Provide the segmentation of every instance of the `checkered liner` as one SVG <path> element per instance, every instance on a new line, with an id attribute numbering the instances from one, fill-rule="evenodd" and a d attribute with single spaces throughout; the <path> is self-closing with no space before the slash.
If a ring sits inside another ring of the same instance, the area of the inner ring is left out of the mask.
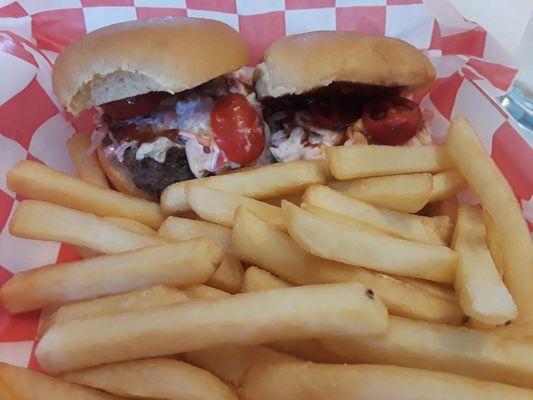
<path id="1" fill-rule="evenodd" d="M 485 146 L 512 185 L 523 206 L 525 215 L 533 222 L 533 153 L 526 137 L 517 126 L 493 100 L 510 86 L 517 71 L 503 49 L 480 27 L 463 19 L 451 5 L 441 0 L 155 0 L 0 0 L 0 76 L 4 76 L 0 90 L 0 285 L 14 273 L 41 265 L 79 259 L 71 247 L 50 242 L 32 241 L 13 237 L 8 233 L 7 222 L 20 199 L 6 187 L 5 174 L 16 162 L 26 159 L 38 160 L 66 172 L 73 172 L 64 141 L 76 130 L 91 131 L 92 121 L 90 111 L 77 119 L 62 112 L 51 91 L 51 66 L 58 52 L 69 43 L 96 29 L 109 24 L 130 20 L 169 16 L 190 16 L 221 20 L 239 30 L 247 40 L 252 50 L 254 64 L 259 60 L 265 48 L 275 40 L 286 35 L 315 30 L 348 30 L 399 37 L 427 51 L 437 69 L 438 80 L 431 90 L 415 96 L 422 106 L 433 111 L 430 127 L 437 142 L 442 142 L 450 119 L 454 114 L 464 114 L 471 121 Z M 0 361 L 39 369 L 33 354 L 39 312 L 12 317 L 0 306 Z M 468 192 L 463 198 L 473 200 Z"/>

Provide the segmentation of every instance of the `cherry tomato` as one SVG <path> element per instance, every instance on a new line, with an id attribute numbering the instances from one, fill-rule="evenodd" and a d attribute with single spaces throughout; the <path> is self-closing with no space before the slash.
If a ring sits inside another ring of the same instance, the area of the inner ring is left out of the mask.
<path id="1" fill-rule="evenodd" d="M 248 164 L 256 160 L 262 154 L 265 144 L 265 137 L 261 120 L 252 106 L 243 95 L 236 93 L 230 93 L 219 98 L 215 104 L 211 112 L 210 122 L 215 141 L 231 162 L 242 164 Z"/>
<path id="2" fill-rule="evenodd" d="M 411 138 L 419 131 L 422 126 L 422 114 L 418 104 L 405 98 L 399 97 L 370 100 L 363 108 L 362 122 L 368 134 L 387 145 L 399 145 L 405 142 Z"/>
<path id="3" fill-rule="evenodd" d="M 136 117 L 148 115 L 156 109 L 164 98 L 169 96 L 170 94 L 162 92 L 152 92 L 146 94 L 110 102 L 103 104 L 102 107 L 107 115 L 113 120 L 121 120 L 130 119 Z"/>
<path id="4" fill-rule="evenodd" d="M 358 118 L 359 114 L 360 106 L 349 101 L 345 100 L 346 101 L 331 99 L 325 100 L 314 100 L 310 107 L 310 115 L 313 123 L 319 127 L 327 129 L 338 130 L 346 129 L 348 125 Z"/>

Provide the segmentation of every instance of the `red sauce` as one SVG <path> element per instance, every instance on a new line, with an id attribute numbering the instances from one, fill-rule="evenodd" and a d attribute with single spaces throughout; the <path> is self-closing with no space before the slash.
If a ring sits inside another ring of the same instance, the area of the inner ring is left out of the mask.
<path id="1" fill-rule="evenodd" d="M 103 104 L 102 107 L 108 117 L 112 120 L 124 120 L 142 116 L 146 116 L 156 110 L 161 102 L 163 100 L 171 94 L 164 92 L 151 92 L 146 94 L 110 102 Z"/>

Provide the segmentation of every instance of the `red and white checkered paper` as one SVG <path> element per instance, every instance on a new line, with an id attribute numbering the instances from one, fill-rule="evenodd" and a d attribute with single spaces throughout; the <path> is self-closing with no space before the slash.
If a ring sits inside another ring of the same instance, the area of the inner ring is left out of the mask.
<path id="1" fill-rule="evenodd" d="M 72 41 L 102 26 L 124 21 L 169 16 L 187 16 L 218 19 L 239 30 L 249 42 L 255 64 L 260 58 L 265 48 L 275 40 L 286 35 L 315 30 L 348 30 L 399 37 L 427 51 L 438 72 L 437 82 L 430 90 L 416 96 L 416 100 L 434 112 L 430 127 L 437 142 L 442 142 L 450 119 L 454 114 L 464 114 L 471 121 L 485 146 L 512 185 L 523 206 L 525 215 L 533 222 L 533 152 L 526 136 L 493 99 L 509 88 L 517 71 L 503 48 L 480 27 L 463 19 L 445 0 L 81 0 L 0 0 L 0 209 L 0 285 L 16 272 L 51 263 L 79 259 L 71 247 L 50 242 L 32 241 L 13 237 L 9 234 L 7 222 L 20 199 L 6 187 L 5 173 L 20 160 L 29 159 L 41 161 L 66 172 L 73 172 L 64 141 L 76 130 L 92 131 L 92 120 L 90 111 L 78 118 L 63 114 L 51 91 L 51 66 L 58 52 Z M 0 361 L 39 369 L 33 353 L 39 313 L 35 312 L 13 317 L 0 307 Z"/>

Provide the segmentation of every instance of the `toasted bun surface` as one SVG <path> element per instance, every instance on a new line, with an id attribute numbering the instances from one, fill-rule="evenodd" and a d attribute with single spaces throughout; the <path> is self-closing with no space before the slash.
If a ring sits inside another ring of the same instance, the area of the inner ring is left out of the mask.
<path id="1" fill-rule="evenodd" d="M 301 94 L 311 90 L 326 86 L 336 81 L 404 88 L 406 92 L 413 92 L 429 86 L 435 81 L 435 70 L 431 63 L 421 51 L 404 41 L 397 39 L 364 35 L 353 32 L 319 31 L 289 36 L 281 39 L 274 43 L 267 49 L 263 62 L 257 66 L 254 72 L 255 87 L 259 98 L 278 97 L 290 94 Z"/>
<path id="2" fill-rule="evenodd" d="M 150 200 L 156 200 L 148 193 L 140 189 L 134 184 L 132 176 L 128 169 L 123 165 L 114 157 L 107 157 L 104 153 L 104 146 L 100 145 L 97 149 L 97 153 L 100 163 L 105 174 L 116 190 L 134 196 L 144 198 Z"/>
<path id="3" fill-rule="evenodd" d="M 239 68 L 249 61 L 249 53 L 244 40 L 236 31 L 226 24 L 213 20 L 182 17 L 134 21 L 108 26 L 90 33 L 82 39 L 69 45 L 58 57 L 53 68 L 53 85 L 54 91 L 60 102 L 71 112 L 76 114 L 85 109 L 108 102 L 154 91 L 162 91 L 176 93 L 192 88 L 214 78 Z"/>

